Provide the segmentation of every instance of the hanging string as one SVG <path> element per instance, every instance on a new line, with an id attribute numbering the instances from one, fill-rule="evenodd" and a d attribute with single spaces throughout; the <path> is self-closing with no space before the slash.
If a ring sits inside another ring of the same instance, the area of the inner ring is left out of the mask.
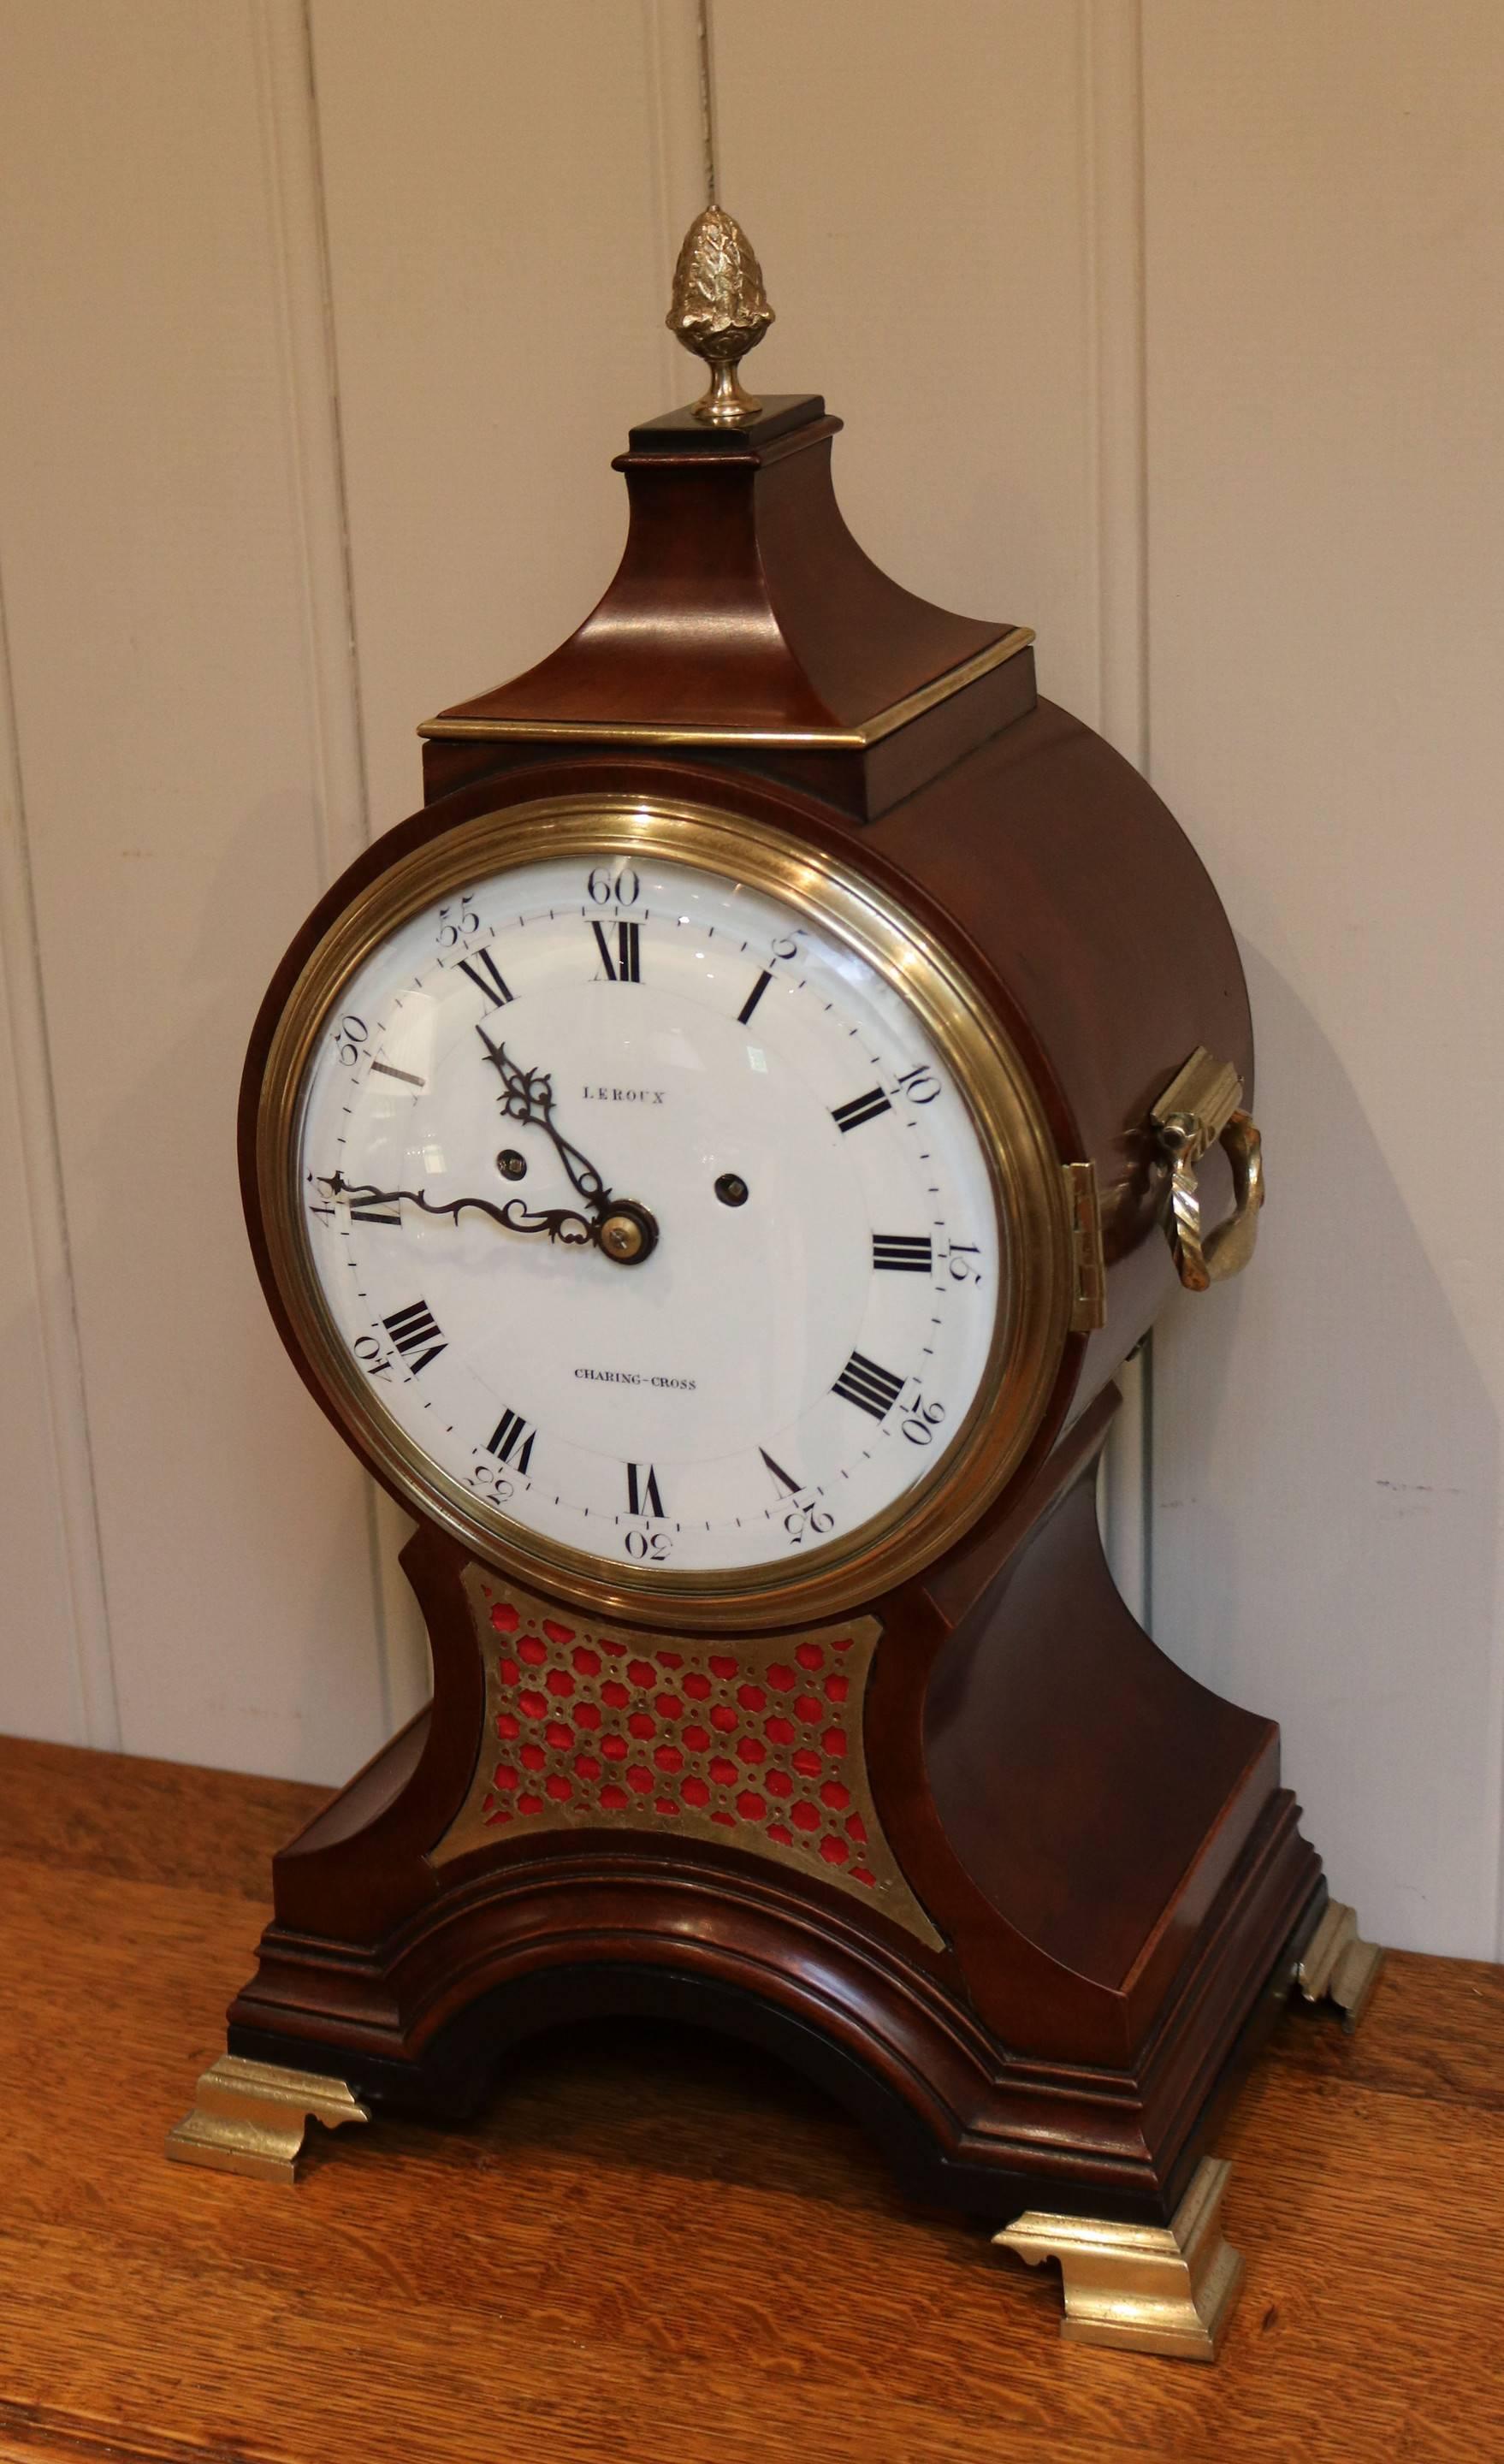
<path id="1" fill-rule="evenodd" d="M 711 55 L 710 0 L 698 0 L 697 30 L 697 35 L 702 146 L 707 206 L 714 208 L 718 203 Z"/>

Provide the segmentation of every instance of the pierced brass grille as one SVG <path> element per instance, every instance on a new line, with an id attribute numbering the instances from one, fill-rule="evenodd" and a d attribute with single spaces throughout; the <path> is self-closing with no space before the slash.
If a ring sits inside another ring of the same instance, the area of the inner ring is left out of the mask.
<path id="1" fill-rule="evenodd" d="M 941 1941 L 903 1879 L 874 1806 L 863 1749 L 863 1700 L 881 1628 L 869 1617 L 785 1636 L 717 1639 L 619 1630 L 573 1614 L 562 1618 L 532 1595 L 471 1564 L 464 1584 L 487 1676 L 486 1738 L 467 1803 L 433 1854 L 436 1863 L 536 1831 L 599 1829 L 675 1834 L 751 1852 L 802 1870 L 871 1904 L 936 1948 Z"/>

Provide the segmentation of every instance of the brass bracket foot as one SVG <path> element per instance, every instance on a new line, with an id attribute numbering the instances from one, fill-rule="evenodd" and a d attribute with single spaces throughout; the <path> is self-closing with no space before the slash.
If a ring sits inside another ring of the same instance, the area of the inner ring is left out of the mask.
<path id="1" fill-rule="evenodd" d="M 1245 2262 L 1222 2236 L 1219 2211 L 1230 2167 L 1221 2160 L 1203 2159 L 1168 2227 L 1122 2224 L 1080 2216 L 1028 2212 L 992 2238 L 1034 2265 L 1051 2255 L 1060 2261 L 1065 2299 L 1061 2335 L 1069 2340 L 1209 2363 L 1215 2360 L 1225 2328 L 1241 2289 Z"/>
<path id="2" fill-rule="evenodd" d="M 1340 2009 L 1344 2030 L 1353 2032 L 1367 2006 L 1382 1964 L 1383 1950 L 1359 1937 L 1355 1909 L 1346 1904 L 1330 1900 L 1296 1969 L 1295 1980 L 1304 1997 L 1314 2003 L 1327 1998 Z"/>
<path id="3" fill-rule="evenodd" d="M 368 2122 L 370 2116 L 343 2080 L 226 2055 L 199 2078 L 193 2110 L 168 2133 L 166 2152 L 169 2159 L 292 2185 L 309 2120 L 314 2118 L 331 2129 L 349 2122 Z"/>

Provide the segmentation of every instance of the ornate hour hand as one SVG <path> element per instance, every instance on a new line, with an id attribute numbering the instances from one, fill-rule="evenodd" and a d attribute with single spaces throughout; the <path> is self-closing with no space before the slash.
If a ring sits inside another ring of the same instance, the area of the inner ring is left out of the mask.
<path id="1" fill-rule="evenodd" d="M 501 1044 L 492 1044 L 482 1022 L 476 1024 L 487 1057 L 501 1076 L 503 1093 L 498 1098 L 504 1119 L 542 1128 L 552 1142 L 570 1183 L 591 1214 L 594 1240 L 618 1264 L 641 1264 L 656 1244 L 658 1234 L 655 1220 L 648 1209 L 632 1199 L 615 1200 L 594 1165 L 562 1133 L 553 1119 L 553 1090 L 549 1072 L 523 1068 L 512 1060 Z"/>
<path id="2" fill-rule="evenodd" d="M 610 1202 L 610 1193 L 598 1172 L 579 1149 L 564 1137 L 553 1120 L 553 1090 L 549 1072 L 522 1068 L 508 1056 L 503 1045 L 493 1045 L 482 1022 L 476 1025 L 488 1058 L 501 1076 L 503 1092 L 498 1099 L 504 1117 L 525 1125 L 535 1125 L 543 1129 L 553 1144 L 572 1186 L 597 1217 Z"/>
<path id="3" fill-rule="evenodd" d="M 321 1183 L 335 1199 L 342 1195 L 362 1209 L 407 1200 L 431 1216 L 447 1216 L 456 1223 L 465 1210 L 477 1211 L 511 1232 L 542 1235 L 564 1245 L 601 1245 L 601 1226 L 574 1209 L 532 1209 L 520 1198 L 499 1205 L 482 1199 L 466 1197 L 454 1201 L 431 1201 L 423 1190 L 380 1190 L 371 1185 L 351 1185 L 338 1170 L 333 1176 L 321 1177 Z"/>

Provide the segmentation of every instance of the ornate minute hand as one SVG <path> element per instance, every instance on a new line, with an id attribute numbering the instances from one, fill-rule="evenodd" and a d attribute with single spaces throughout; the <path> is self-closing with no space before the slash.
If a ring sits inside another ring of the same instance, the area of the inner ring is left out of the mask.
<path id="1" fill-rule="evenodd" d="M 455 1223 L 466 1209 L 479 1212 L 510 1231 L 522 1234 L 543 1234 L 564 1245 L 587 1245 L 599 1243 L 601 1226 L 574 1209 L 531 1210 L 523 1199 L 515 1199 L 500 1206 L 482 1199 L 466 1197 L 454 1201 L 431 1201 L 423 1190 L 380 1190 L 371 1185 L 351 1185 L 338 1170 L 332 1177 L 321 1177 L 321 1183 L 332 1197 L 346 1196 L 355 1206 L 369 1207 L 407 1200 L 430 1215 L 450 1217 Z"/>

